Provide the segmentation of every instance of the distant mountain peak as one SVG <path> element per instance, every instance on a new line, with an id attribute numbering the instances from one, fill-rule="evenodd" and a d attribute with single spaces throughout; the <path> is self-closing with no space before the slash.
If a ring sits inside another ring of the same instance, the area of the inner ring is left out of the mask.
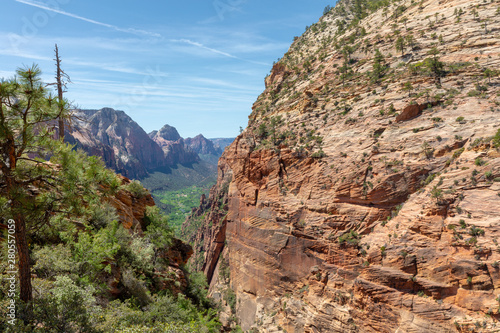
<path id="1" fill-rule="evenodd" d="M 191 150 L 199 154 L 206 155 L 214 155 L 219 156 L 222 154 L 222 150 L 216 148 L 211 140 L 206 139 L 202 134 L 199 134 L 193 138 L 188 138 L 184 140 L 186 146 Z"/>
<path id="2" fill-rule="evenodd" d="M 166 123 L 155 135 L 160 137 L 165 140 L 170 141 L 176 141 L 180 139 L 181 139 L 181 137 L 176 128 L 167 124 Z"/>

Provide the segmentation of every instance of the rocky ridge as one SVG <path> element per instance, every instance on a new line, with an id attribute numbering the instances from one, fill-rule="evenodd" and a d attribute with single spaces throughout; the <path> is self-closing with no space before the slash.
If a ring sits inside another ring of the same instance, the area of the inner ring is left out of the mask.
<path id="1" fill-rule="evenodd" d="M 193 138 L 188 138 L 184 140 L 186 146 L 190 149 L 198 154 L 220 156 L 222 153 L 222 149 L 219 147 L 215 147 L 213 141 L 206 139 L 201 133 Z"/>
<path id="2" fill-rule="evenodd" d="M 163 150 L 165 157 L 167 165 L 175 165 L 179 163 L 183 164 L 192 163 L 199 161 L 198 155 L 187 147 L 186 146 L 183 138 L 181 138 L 179 134 L 175 128 L 169 125 L 164 125 L 159 131 L 150 133 L 150 136 L 153 141 L 157 143 L 159 147 Z"/>
<path id="3" fill-rule="evenodd" d="M 151 171 L 160 170 L 182 164 L 192 164 L 200 160 L 196 152 L 189 148 L 174 127 L 166 125 L 159 130 L 148 134 L 131 118 L 125 112 L 107 108 L 97 110 L 75 110 L 76 119 L 65 136 L 66 141 L 85 151 L 90 155 L 100 156 L 108 167 L 129 178 L 141 179 L 149 175 Z"/>
<path id="4" fill-rule="evenodd" d="M 164 155 L 160 147 L 154 142 L 149 137 L 140 126 L 122 111 L 117 111 L 110 108 L 104 108 L 100 110 L 76 110 L 75 114 L 77 119 L 66 134 L 66 141 L 85 151 L 90 155 L 100 156 L 106 164 L 106 166 L 127 177 L 134 178 L 140 178 L 147 175 L 147 170 L 159 167 L 165 165 L 164 159 Z"/>
<path id="5" fill-rule="evenodd" d="M 218 183 L 187 222 L 203 218 L 204 224 L 193 238 L 196 256 L 191 264 L 207 273 L 214 297 L 226 300 L 228 314 L 221 317 L 229 327 L 232 312 L 243 329 L 267 332 L 489 332 L 498 329 L 500 276 L 500 248 L 497 241 L 500 231 L 500 83 L 497 78 L 500 65 L 500 20 L 498 3 L 456 0 L 438 1 L 343 1 L 295 40 L 287 54 L 275 65 L 266 80 L 266 89 L 256 101 L 246 129 L 224 153 L 219 162 Z"/>
<path id="6" fill-rule="evenodd" d="M 208 139 L 213 142 L 214 146 L 216 149 L 220 149 L 221 152 L 223 152 L 227 146 L 228 146 L 236 139 L 234 138 L 210 138 L 212 139 Z"/>

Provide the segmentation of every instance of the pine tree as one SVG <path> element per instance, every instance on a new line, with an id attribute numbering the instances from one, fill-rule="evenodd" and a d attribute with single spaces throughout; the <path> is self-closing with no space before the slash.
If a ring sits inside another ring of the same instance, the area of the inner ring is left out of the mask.
<path id="1" fill-rule="evenodd" d="M 405 17 L 401 19 L 401 23 L 402 21 L 404 25 L 406 30 L 408 30 L 407 27 L 408 18 Z"/>
<path id="2" fill-rule="evenodd" d="M 32 289 L 30 277 L 30 264 L 27 237 L 25 210 L 31 195 L 27 187 L 42 179 L 45 172 L 43 163 L 29 157 L 32 154 L 40 155 L 46 145 L 49 133 L 48 127 L 42 125 L 57 119 L 56 101 L 45 98 L 45 90 L 40 79 L 41 70 L 34 64 L 31 68 L 17 70 L 18 78 L 7 81 L 2 81 L 0 85 L 0 167 L 2 171 L 0 180 L 5 186 L 5 195 L 4 199 L 9 206 L 10 217 L 15 220 L 15 234 L 19 260 L 20 298 L 27 303 L 32 302 Z"/>
<path id="3" fill-rule="evenodd" d="M 415 45 L 415 42 L 413 34 L 409 34 L 405 36 L 406 45 L 410 47 L 411 50 L 413 50 Z"/>
<path id="4" fill-rule="evenodd" d="M 342 55 L 343 53 L 344 60 L 346 63 L 350 63 L 351 61 L 351 54 L 354 53 L 354 49 L 352 46 L 348 45 L 344 45 L 342 49 Z"/>
<path id="5" fill-rule="evenodd" d="M 433 58 L 428 58 L 424 60 L 424 64 L 428 69 L 435 77 L 436 79 L 436 83 L 440 83 L 441 77 L 443 74 L 444 64 L 440 61 L 439 60 L 438 56 L 440 52 L 436 47 L 434 47 L 426 53 L 433 56 L 431 57 Z"/>
<path id="6" fill-rule="evenodd" d="M 86 213 L 90 197 L 99 197 L 89 195 L 107 189 L 114 190 L 118 188 L 119 182 L 115 175 L 104 167 L 103 161 L 95 157 L 89 158 L 83 153 L 72 150 L 73 147 L 54 139 L 53 122 L 57 120 L 60 114 L 58 99 L 49 96 L 43 83 L 40 78 L 41 71 L 34 65 L 28 68 L 18 69 L 16 78 L 0 82 L 0 215 L 15 220 L 15 237 L 18 256 L 20 297 L 27 307 L 23 320 L 29 321 L 33 297 L 32 292 L 30 258 L 28 239 L 35 236 L 34 231 L 45 228 L 48 222 L 55 219 L 68 221 Z"/>
<path id="7" fill-rule="evenodd" d="M 342 81 L 342 85 L 344 86 L 345 84 L 345 80 L 352 76 L 352 70 L 350 66 L 349 66 L 347 62 L 344 62 L 342 66 L 340 67 L 339 68 L 340 77 Z"/>
<path id="8" fill-rule="evenodd" d="M 387 69 L 387 65 L 386 65 L 384 56 L 383 55 L 378 48 L 375 52 L 373 67 L 373 71 L 371 73 L 371 79 L 373 83 L 378 82 L 378 80 L 384 76 Z"/>
<path id="9" fill-rule="evenodd" d="M 486 78 L 488 79 L 488 83 L 491 84 L 491 78 L 495 77 L 499 75 L 499 71 L 495 70 L 492 70 L 488 68 L 486 69 L 485 69 L 483 73 L 485 78 Z"/>
<path id="10" fill-rule="evenodd" d="M 395 44 L 396 50 L 401 51 L 403 57 L 406 44 L 405 42 L 405 38 L 401 36 L 399 36 L 396 41 Z"/>

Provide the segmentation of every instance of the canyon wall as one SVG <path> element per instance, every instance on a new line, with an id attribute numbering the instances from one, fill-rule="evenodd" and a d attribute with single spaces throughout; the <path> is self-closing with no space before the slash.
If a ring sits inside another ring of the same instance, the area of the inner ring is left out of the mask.
<path id="1" fill-rule="evenodd" d="M 254 104 L 248 126 L 225 151 L 218 165 L 219 172 L 217 184 L 186 223 L 203 220 L 202 226 L 192 238 L 195 252 L 191 265 L 207 273 L 213 296 L 225 303 L 227 312 L 220 317 L 227 326 L 238 324 L 244 329 L 262 332 L 489 332 L 499 329 L 500 257 L 500 157 L 500 19 L 498 2 L 452 0 L 424 1 L 342 1 L 294 42 L 285 56 L 275 64 L 266 80 L 266 88 Z"/>

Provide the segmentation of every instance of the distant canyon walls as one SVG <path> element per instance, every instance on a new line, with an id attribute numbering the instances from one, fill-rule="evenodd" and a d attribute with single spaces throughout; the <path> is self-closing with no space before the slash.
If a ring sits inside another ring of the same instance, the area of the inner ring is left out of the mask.
<path id="1" fill-rule="evenodd" d="M 85 151 L 91 155 L 100 156 L 108 167 L 125 176 L 131 178 L 140 179 L 146 177 L 150 171 L 182 164 L 188 164 L 200 161 L 199 154 L 213 155 L 215 160 L 223 151 L 211 141 L 205 138 L 201 134 L 192 139 L 182 139 L 174 127 L 166 125 L 158 131 L 148 134 L 134 121 L 122 111 L 118 111 L 110 108 L 104 108 L 99 110 L 76 110 L 75 114 L 77 118 L 71 128 L 66 135 L 66 141 Z"/>

